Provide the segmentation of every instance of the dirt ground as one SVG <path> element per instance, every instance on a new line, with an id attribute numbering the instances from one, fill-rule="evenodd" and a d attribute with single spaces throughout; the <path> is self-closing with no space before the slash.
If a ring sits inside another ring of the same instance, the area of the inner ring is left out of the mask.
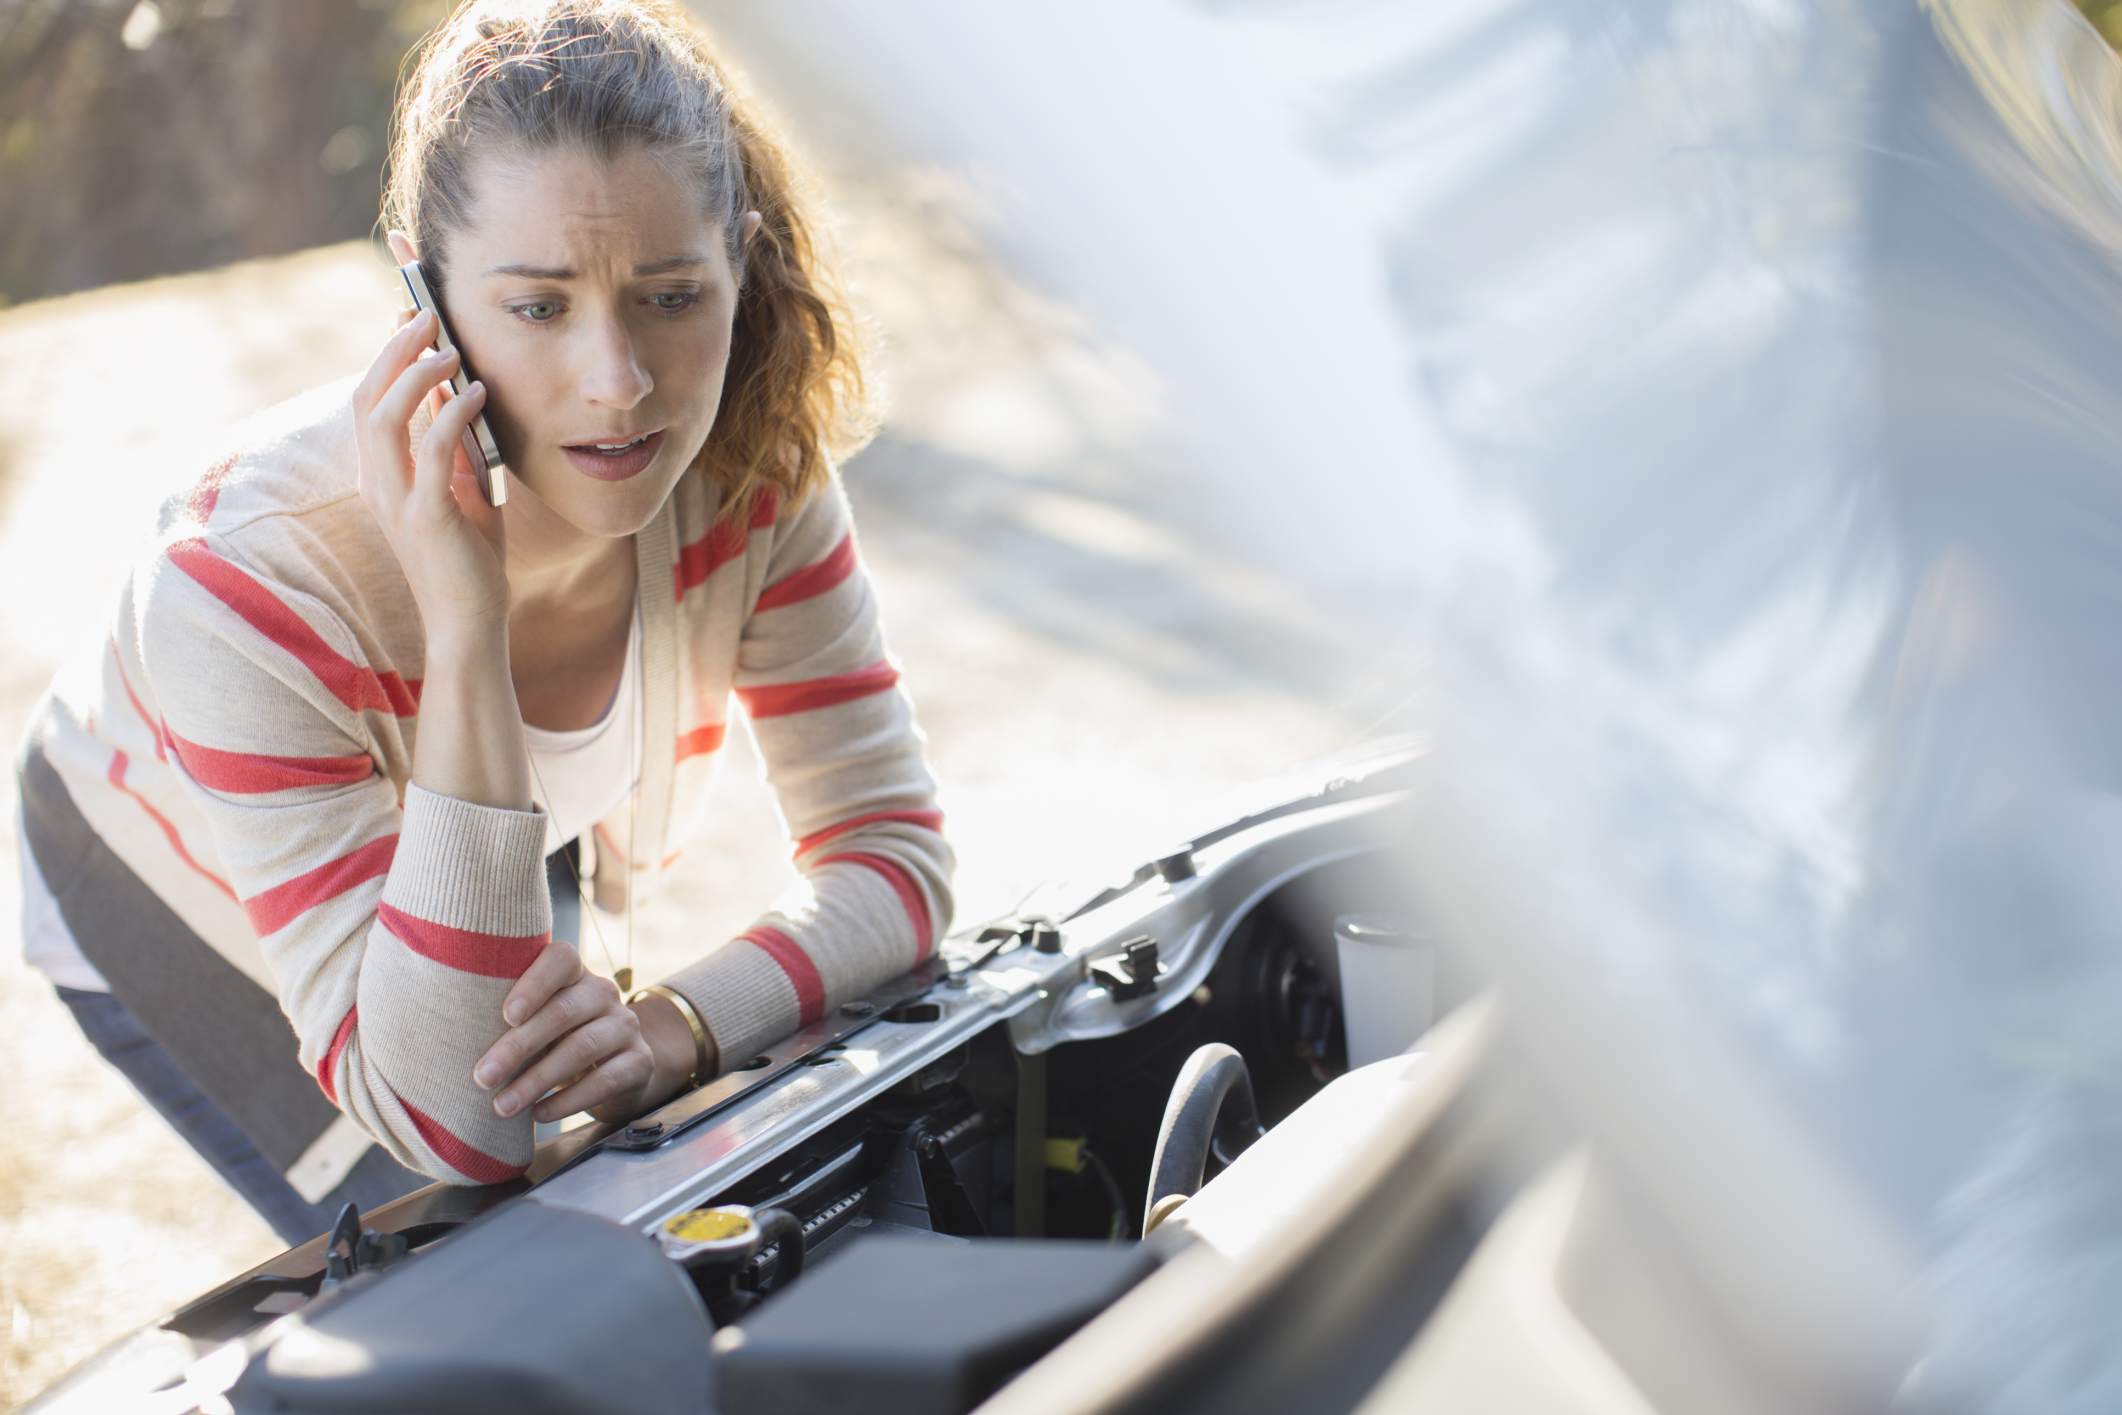
<path id="1" fill-rule="evenodd" d="M 892 639 L 928 734 L 960 863 L 960 924 L 1003 910 L 1038 880 L 1126 863 L 1217 812 L 1233 787 L 1355 742 L 1393 690 L 1390 671 L 1350 676 L 1349 638 L 1266 574 L 1235 563 L 1190 534 L 1187 509 L 1223 492 L 1160 420 L 1152 382 L 1068 314 L 983 262 L 934 198 L 900 189 L 889 204 L 842 196 L 841 225 L 858 296 L 882 335 L 892 414 L 884 436 L 845 469 Z M 352 243 L 214 272 L 98 291 L 0 313 L 0 611 L 0 730 L 11 745 L 61 658 L 100 645 L 123 564 L 163 493 L 197 475 L 231 418 L 362 366 L 391 325 L 394 277 L 370 246 Z M 41 977 L 21 964 L 13 800 L 0 831 L 0 1060 L 14 1115 L 0 1173 L 0 1400 L 13 1406 L 103 1345 L 282 1246 L 92 1051 Z M 738 741 L 718 783 L 725 814 L 687 853 L 686 879 L 637 924 L 636 969 L 648 977 L 736 932 L 785 882 L 786 850 L 771 799 Z"/>

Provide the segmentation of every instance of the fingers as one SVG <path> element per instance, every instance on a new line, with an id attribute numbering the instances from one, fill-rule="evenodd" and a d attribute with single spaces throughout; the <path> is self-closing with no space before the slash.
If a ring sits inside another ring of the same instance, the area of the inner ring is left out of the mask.
<path id="1" fill-rule="evenodd" d="M 464 361 L 455 354 L 420 353 L 439 333 L 435 314 L 424 311 L 404 319 L 350 401 L 356 458 L 356 490 L 396 558 L 431 636 L 444 626 L 460 626 L 470 633 L 492 633 L 506 624 L 511 596 L 507 581 L 506 520 L 481 494 L 477 479 L 468 475 L 478 456 L 466 453 L 467 431 L 491 403 L 485 388 L 463 383 Z M 525 1005 L 526 1016 L 567 978 L 547 978 L 536 998 Z M 444 383 L 454 377 L 465 393 L 446 397 Z M 431 418 L 419 417 L 422 399 L 431 399 Z"/>
<path id="2" fill-rule="evenodd" d="M 646 1061 L 648 1052 L 640 1037 L 638 1021 L 628 1009 L 617 1008 L 565 1033 L 529 1067 L 494 1098 L 495 1113 L 510 1117 L 549 1091 L 596 1069 L 608 1059 L 626 1052 L 639 1052 Z M 635 1086 L 646 1084 L 646 1071 L 635 1078 Z"/>
<path id="3" fill-rule="evenodd" d="M 579 953 L 567 940 L 552 939 L 530 967 L 517 980 L 503 1002 L 503 1020 L 516 1027 L 540 1009 L 557 993 L 582 978 L 583 970 Z"/>
<path id="4" fill-rule="evenodd" d="M 536 1105 L 534 1117 L 537 1121 L 549 1123 L 611 1101 L 642 1096 L 653 1075 L 653 1059 L 644 1044 L 624 1049 L 608 1057 L 591 1072 Z"/>
<path id="5" fill-rule="evenodd" d="M 579 956 L 564 940 L 551 942 L 513 986 L 503 1005 L 503 1017 L 511 1026 L 482 1056 L 473 1068 L 473 1081 L 485 1090 L 510 1082 L 558 1038 L 612 1004 L 602 994 L 616 1000 L 617 988 L 604 979 L 583 977 Z M 592 984 L 586 991 L 577 991 L 578 983 Z"/>
<path id="6" fill-rule="evenodd" d="M 399 327 L 386 342 L 351 397 L 357 414 L 365 416 L 424 347 L 432 344 L 435 336 L 434 316 L 429 311 L 416 311 L 408 307 L 399 312 Z"/>
<path id="7" fill-rule="evenodd" d="M 420 401 L 456 372 L 462 358 L 453 350 L 443 354 L 426 353 L 406 367 L 365 414 L 357 413 L 362 451 L 360 459 L 360 488 L 380 514 L 391 516 L 410 493 L 416 507 L 424 496 L 432 504 L 436 479 L 427 464 L 433 461 L 427 437 L 419 449 L 408 448 L 409 423 Z M 474 397 L 445 421 L 443 413 L 436 416 L 435 423 L 460 433 L 482 400 Z M 439 479 L 441 487 L 447 489 L 447 460 Z"/>
<path id="8" fill-rule="evenodd" d="M 455 371 L 462 357 L 454 350 L 447 353 L 423 353 L 400 373 L 374 405 L 368 416 L 369 426 L 378 431 L 393 430 L 402 446 L 404 431 L 422 399 L 443 382 Z"/>
<path id="9" fill-rule="evenodd" d="M 541 999 L 520 1023 L 513 1024 L 474 1065 L 472 1080 L 486 1090 L 513 1082 L 549 1048 L 604 1013 L 624 1010 L 615 985 L 609 979 L 581 973 L 579 958 L 571 947 L 560 943 L 569 957 L 550 961 L 551 946 L 517 984 L 505 1006 L 505 1018 L 529 998 Z M 562 965 L 571 960 L 577 979 L 555 992 L 546 992 L 544 987 Z M 586 1070 L 596 1057 L 574 1069 Z"/>
<path id="10" fill-rule="evenodd" d="M 462 454 L 463 440 L 473 420 L 485 405 L 486 385 L 476 380 L 469 384 L 466 394 L 450 398 L 437 412 L 416 456 L 415 481 L 418 494 L 431 500 L 450 499 L 450 483 Z"/>

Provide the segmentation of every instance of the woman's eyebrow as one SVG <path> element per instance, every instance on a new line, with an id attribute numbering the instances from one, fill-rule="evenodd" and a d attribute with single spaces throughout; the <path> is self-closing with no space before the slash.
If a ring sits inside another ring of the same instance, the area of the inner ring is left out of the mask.
<path id="1" fill-rule="evenodd" d="M 523 278 L 568 281 L 578 278 L 578 272 L 570 267 L 550 267 L 525 264 L 509 264 L 490 268 L 485 274 L 489 276 L 507 276 Z M 645 277 L 706 265 L 705 257 L 697 254 L 680 254 L 638 264 L 632 269 L 635 277 Z"/>

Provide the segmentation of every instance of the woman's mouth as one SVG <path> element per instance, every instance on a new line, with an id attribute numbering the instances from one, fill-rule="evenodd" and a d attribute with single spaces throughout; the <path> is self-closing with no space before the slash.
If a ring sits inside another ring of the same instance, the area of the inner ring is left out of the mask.
<path id="1" fill-rule="evenodd" d="M 576 469 L 593 478 L 605 481 L 625 480 L 644 470 L 654 461 L 666 434 L 660 430 L 607 441 L 565 445 L 562 449 Z"/>

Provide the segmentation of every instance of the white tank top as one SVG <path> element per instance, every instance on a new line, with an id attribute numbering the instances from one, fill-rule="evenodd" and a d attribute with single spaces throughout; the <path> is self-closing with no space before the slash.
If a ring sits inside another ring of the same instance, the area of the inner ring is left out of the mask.
<path id="1" fill-rule="evenodd" d="M 630 628 L 624 667 L 615 696 L 598 722 L 580 730 L 554 731 L 523 724 L 533 766 L 533 795 L 549 818 L 544 852 L 549 855 L 589 829 L 624 802 L 639 781 L 641 760 L 640 665 L 641 619 L 638 604 Z"/>

